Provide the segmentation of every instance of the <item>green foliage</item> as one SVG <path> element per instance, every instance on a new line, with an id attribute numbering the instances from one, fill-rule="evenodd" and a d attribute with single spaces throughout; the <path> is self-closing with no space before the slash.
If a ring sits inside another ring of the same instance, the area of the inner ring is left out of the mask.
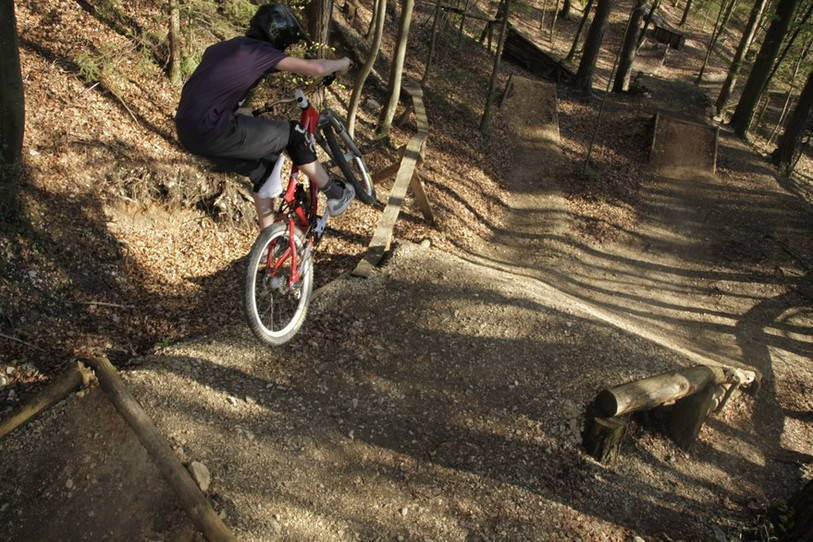
<path id="1" fill-rule="evenodd" d="M 80 76 L 88 82 L 97 82 L 101 75 L 101 57 L 93 52 L 82 51 L 76 56 L 75 61 L 79 69 Z"/>
<path id="2" fill-rule="evenodd" d="M 225 16 L 236 24 L 247 24 L 250 19 L 256 11 L 256 6 L 247 0 L 224 0 L 222 9 Z"/>

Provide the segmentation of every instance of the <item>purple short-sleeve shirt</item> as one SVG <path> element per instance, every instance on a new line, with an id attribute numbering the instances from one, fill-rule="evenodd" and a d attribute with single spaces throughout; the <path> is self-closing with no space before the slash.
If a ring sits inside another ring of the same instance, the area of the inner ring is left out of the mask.
<path id="1" fill-rule="evenodd" d="M 175 119 L 179 137 L 184 144 L 200 142 L 229 128 L 232 124 L 235 110 L 251 88 L 269 71 L 274 69 L 279 61 L 288 56 L 267 42 L 241 36 L 215 44 L 206 49 L 199 65 L 184 86 Z"/>

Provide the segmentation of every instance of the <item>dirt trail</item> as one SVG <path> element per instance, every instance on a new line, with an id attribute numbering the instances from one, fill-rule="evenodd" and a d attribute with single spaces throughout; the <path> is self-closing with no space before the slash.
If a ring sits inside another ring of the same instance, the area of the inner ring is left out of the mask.
<path id="1" fill-rule="evenodd" d="M 320 290 L 301 335 L 288 346 L 272 350 L 258 346 L 243 324 L 163 350 L 142 360 L 125 376 L 131 388 L 184 461 L 201 461 L 212 471 L 211 497 L 241 540 L 535 540 L 712 539 L 715 528 L 734 535 L 755 509 L 795 488 L 812 453 L 808 394 L 811 372 L 810 212 L 764 174 L 742 174 L 741 166 L 763 167 L 745 148 L 726 136 L 721 147 L 721 176 L 689 182 L 662 178 L 647 186 L 639 224 L 614 242 L 597 245 L 571 234 L 569 210 L 555 182 L 557 151 L 537 125 L 550 123 L 549 88 L 540 95 L 531 82 L 506 103 L 526 113 L 515 116 L 517 163 L 508 181 L 514 193 L 509 230 L 494 232 L 478 251 L 461 258 L 426 247 L 402 244 L 379 274 L 365 281 L 343 277 Z M 121 539 L 109 531 L 119 525 L 133 525 L 133 538 L 155 540 L 188 539 L 188 526 L 152 467 L 136 457 L 143 453 L 94 389 L 85 397 L 71 399 L 0 445 L 3 460 L 34 473 L 47 463 L 50 473 L 23 485 L 6 471 L 0 479 L 0 531 L 13 540 L 45 539 L 58 528 L 64 540 Z M 618 465 L 601 467 L 581 452 L 579 435 L 584 407 L 601 387 L 702 361 L 756 367 L 766 378 L 759 396 L 740 395 L 704 428 L 697 446 L 688 454 L 658 435 L 634 429 Z M 43 508 L 66 510 L 42 522 Z M 114 471 L 119 455 L 127 456 L 126 470 Z M 55 454 L 59 445 L 69 446 L 70 454 Z"/>

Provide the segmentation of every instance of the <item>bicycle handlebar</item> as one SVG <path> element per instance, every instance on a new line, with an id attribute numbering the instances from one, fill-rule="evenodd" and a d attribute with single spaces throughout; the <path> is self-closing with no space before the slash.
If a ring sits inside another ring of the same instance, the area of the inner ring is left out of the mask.
<path id="1" fill-rule="evenodd" d="M 299 95 L 301 91 L 297 91 L 295 97 L 293 98 L 284 99 L 273 102 L 267 102 L 262 106 L 252 110 L 252 116 L 258 116 L 272 111 L 275 106 L 287 103 L 291 103 L 300 101 Z M 330 75 L 323 77 L 315 87 L 321 86 L 326 88 L 334 82 L 336 78 L 335 74 L 330 74 Z"/>

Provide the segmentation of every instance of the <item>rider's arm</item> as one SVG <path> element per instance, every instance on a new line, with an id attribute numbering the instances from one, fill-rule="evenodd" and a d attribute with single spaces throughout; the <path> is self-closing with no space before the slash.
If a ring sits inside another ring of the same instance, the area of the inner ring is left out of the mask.
<path id="1" fill-rule="evenodd" d="M 278 62 L 275 68 L 280 71 L 290 72 L 313 77 L 324 77 L 338 71 L 344 71 L 348 69 L 351 62 L 347 57 L 335 60 L 327 59 L 315 59 L 311 60 L 288 56 Z"/>

